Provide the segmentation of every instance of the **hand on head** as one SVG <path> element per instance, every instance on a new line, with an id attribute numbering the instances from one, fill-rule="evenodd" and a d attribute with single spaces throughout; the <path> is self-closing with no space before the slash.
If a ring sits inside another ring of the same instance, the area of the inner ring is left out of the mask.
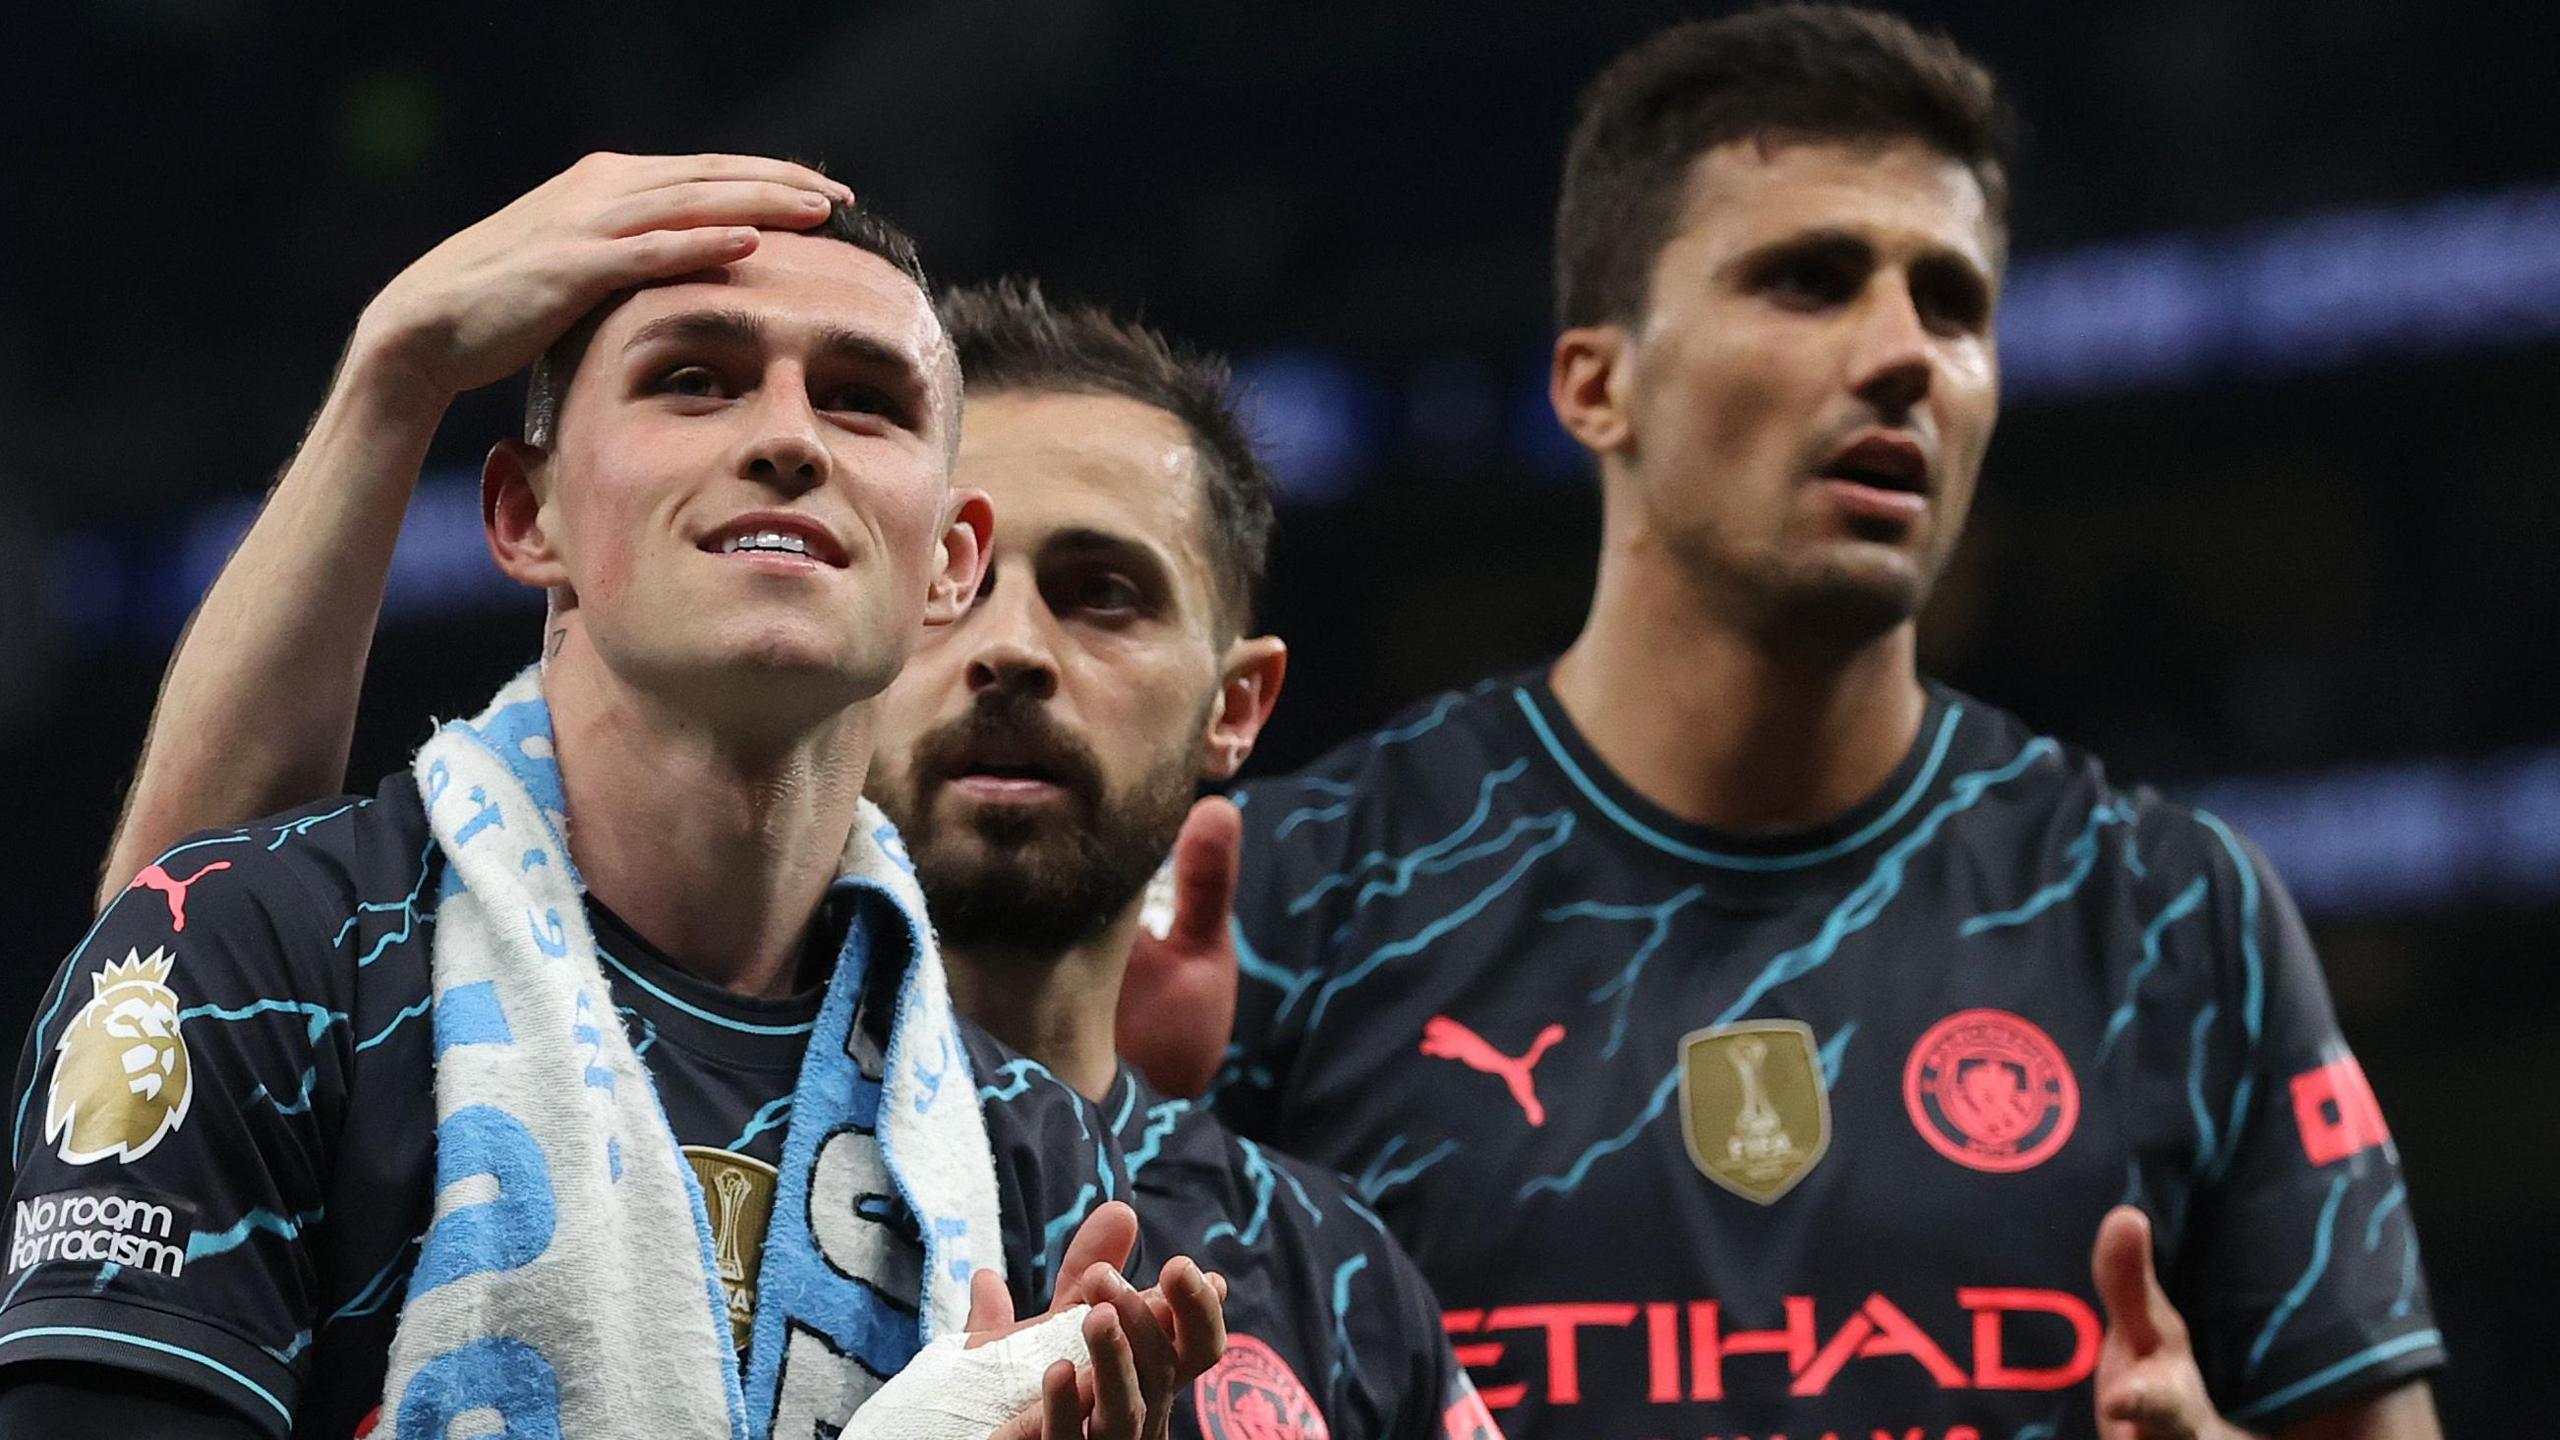
<path id="1" fill-rule="evenodd" d="M 446 397 L 498 381 L 524 368 L 599 303 L 620 290 L 734 262 L 757 249 L 757 229 L 808 229 L 826 220 L 831 205 L 853 200 L 849 188 L 805 166 L 779 160 L 733 155 L 643 156 L 592 154 L 482 221 L 445 240 L 394 278 L 368 306 L 357 326 L 357 345 L 375 347 L 415 383 Z"/>

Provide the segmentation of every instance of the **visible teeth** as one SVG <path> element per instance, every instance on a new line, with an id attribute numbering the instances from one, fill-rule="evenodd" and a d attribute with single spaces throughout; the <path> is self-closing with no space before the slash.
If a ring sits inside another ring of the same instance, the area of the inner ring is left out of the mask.
<path id="1" fill-rule="evenodd" d="M 742 550 L 775 551 L 806 556 L 809 552 L 808 542 L 802 536 L 768 530 L 750 535 L 734 536 L 723 541 L 718 553 L 727 554 L 736 553 Z"/>

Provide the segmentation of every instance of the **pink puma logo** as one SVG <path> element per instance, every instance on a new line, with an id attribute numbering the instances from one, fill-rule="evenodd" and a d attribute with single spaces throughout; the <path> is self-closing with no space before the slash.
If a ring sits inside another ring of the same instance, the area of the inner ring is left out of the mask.
<path id="1" fill-rule="evenodd" d="M 1531 1072 L 1545 1052 L 1564 1038 L 1566 1031 L 1560 1023 L 1545 1026 L 1524 1054 L 1516 1058 L 1502 1053 L 1461 1022 L 1443 1015 L 1427 1020 L 1420 1048 L 1425 1056 L 1453 1059 L 1474 1069 L 1500 1077 L 1532 1128 L 1543 1126 L 1547 1111 L 1536 1095 Z"/>
<path id="2" fill-rule="evenodd" d="M 185 905 L 189 888 L 210 873 L 231 868 L 231 861 L 215 861 L 182 880 L 174 878 L 159 864 L 148 866 L 137 875 L 127 890 L 147 888 L 163 893 L 171 914 L 173 932 L 183 932 L 186 927 Z"/>

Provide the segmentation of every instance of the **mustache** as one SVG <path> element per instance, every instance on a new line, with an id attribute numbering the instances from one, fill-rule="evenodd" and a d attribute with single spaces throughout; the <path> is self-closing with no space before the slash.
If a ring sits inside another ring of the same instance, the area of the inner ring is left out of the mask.
<path id="1" fill-rule="evenodd" d="M 1098 804 L 1103 788 L 1100 766 L 1089 747 L 1059 724 L 1043 706 L 1015 691 L 998 688 L 980 693 L 966 713 L 927 732 L 917 743 L 910 768 L 919 802 L 928 788 L 987 765 L 1035 770 L 1077 796 Z"/>

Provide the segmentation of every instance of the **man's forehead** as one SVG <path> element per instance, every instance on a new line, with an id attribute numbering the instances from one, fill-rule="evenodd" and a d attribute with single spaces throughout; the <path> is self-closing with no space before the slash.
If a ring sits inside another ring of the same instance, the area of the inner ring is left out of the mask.
<path id="1" fill-rule="evenodd" d="M 1809 231 L 1829 231 L 1927 243 L 1960 252 L 1989 274 L 1999 255 L 1996 226 L 1980 181 L 1964 163 L 1915 140 L 1743 139 L 1711 147 L 1692 161 L 1677 238 L 1705 240 L 1720 250 L 1751 249 Z"/>
<path id="2" fill-rule="evenodd" d="M 617 345 L 651 321 L 682 313 L 719 311 L 751 315 L 776 334 L 858 333 L 903 352 L 921 368 L 929 368 L 939 337 L 939 323 L 922 291 L 898 267 L 860 247 L 827 237 L 763 231 L 757 251 L 731 264 L 635 289 L 607 321 L 599 337 Z"/>
<path id="3" fill-rule="evenodd" d="M 985 490 L 998 508 L 997 547 L 1035 542 L 1039 535 L 1066 528 L 1124 534 L 1197 558 L 1205 555 L 1201 534 L 1204 501 L 1197 451 L 1183 422 L 1156 406 L 1119 396 L 1002 392 L 967 400 L 954 483 Z"/>

